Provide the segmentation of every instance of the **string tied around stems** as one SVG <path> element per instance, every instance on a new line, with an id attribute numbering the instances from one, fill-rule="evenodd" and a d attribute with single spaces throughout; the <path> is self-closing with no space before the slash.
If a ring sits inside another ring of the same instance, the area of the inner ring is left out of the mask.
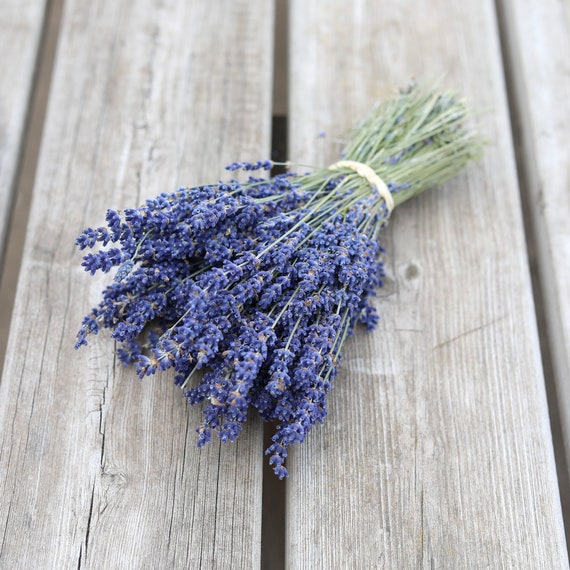
<path id="1" fill-rule="evenodd" d="M 390 191 L 385 183 L 376 173 L 373 169 L 364 163 L 350 160 L 341 160 L 327 167 L 331 170 L 348 169 L 352 170 L 369 182 L 372 187 L 385 202 L 387 211 L 387 217 L 389 216 L 394 208 L 394 201 Z"/>

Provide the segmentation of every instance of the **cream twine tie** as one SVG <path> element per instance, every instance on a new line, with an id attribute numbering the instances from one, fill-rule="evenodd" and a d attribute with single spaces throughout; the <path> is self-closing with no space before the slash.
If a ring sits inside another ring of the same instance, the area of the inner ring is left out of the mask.
<path id="1" fill-rule="evenodd" d="M 394 200 L 387 186 L 381 178 L 368 165 L 356 161 L 346 160 L 341 160 L 328 167 L 331 170 L 336 170 L 344 168 L 355 171 L 358 175 L 366 179 L 384 201 L 388 212 L 387 215 L 390 215 L 394 207 Z"/>

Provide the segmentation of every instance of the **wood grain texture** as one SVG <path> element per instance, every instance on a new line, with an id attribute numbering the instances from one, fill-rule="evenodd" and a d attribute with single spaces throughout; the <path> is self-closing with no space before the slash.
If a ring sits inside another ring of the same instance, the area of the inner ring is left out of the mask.
<path id="1" fill-rule="evenodd" d="M 2 72 L 0 82 L 0 274 L 2 271 L 4 254 L 11 211 L 29 107 L 46 9 L 46 0 L 1 0 L 0 5 L 0 54 L 2 54 Z"/>
<path id="2" fill-rule="evenodd" d="M 0 393 L 0 566 L 7 568 L 252 568 L 259 565 L 261 524 L 262 426 L 253 420 L 237 444 L 221 446 L 217 442 L 198 452 L 193 431 L 200 421 L 200 410 L 190 408 L 168 374 L 139 381 L 132 370 L 119 367 L 113 357 L 113 343 L 103 335 L 82 351 L 73 351 L 74 334 L 83 315 L 96 301 L 107 279 L 91 279 L 80 269 L 81 255 L 74 249 L 74 239 L 86 225 L 101 225 L 107 207 L 121 208 L 139 205 L 144 199 L 186 184 L 218 180 L 228 162 L 269 155 L 273 5 L 264 1 L 152 0 L 71 0 L 66 3 L 18 293 Z"/>
<path id="3" fill-rule="evenodd" d="M 489 142 L 483 161 L 443 187 L 397 209 L 384 236 L 388 279 L 377 300 L 382 319 L 378 330 L 367 336 L 362 330 L 347 344 L 342 371 L 329 397 L 330 409 L 326 425 L 316 428 L 303 446 L 293 449 L 289 464 L 287 534 L 288 568 L 504 568 L 568 568 L 535 319 L 511 140 L 494 6 L 491 1 L 377 2 L 370 0 L 301 2 L 291 1 L 290 126 L 291 160 L 324 165 L 337 159 L 340 148 L 335 142 L 376 100 L 407 84 L 410 74 L 427 83 L 444 75 L 442 83 L 459 89 L 479 109 L 491 109 L 478 120 Z M 328 137 L 317 138 L 323 129 Z"/>
<path id="4" fill-rule="evenodd" d="M 566 458 L 570 457 L 570 332 L 570 299 L 568 284 L 570 280 L 570 133 L 570 107 L 568 103 L 570 91 L 570 3 L 547 1 L 539 2 L 502 0 L 501 4 L 512 86 L 517 110 L 517 127 L 521 135 L 521 168 L 531 203 L 528 209 L 536 252 L 536 259 L 546 318 L 549 345 L 566 450 Z"/>

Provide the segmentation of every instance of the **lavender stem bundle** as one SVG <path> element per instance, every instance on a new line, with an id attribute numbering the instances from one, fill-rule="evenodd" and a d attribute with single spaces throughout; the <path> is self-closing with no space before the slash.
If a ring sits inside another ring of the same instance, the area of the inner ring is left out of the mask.
<path id="1" fill-rule="evenodd" d="M 289 445 L 303 442 L 312 426 L 323 421 L 327 413 L 326 396 L 338 371 L 343 343 L 359 322 L 371 330 L 379 320 L 370 299 L 383 280 L 379 233 L 394 206 L 447 179 L 481 151 L 481 138 L 464 126 L 468 115 L 466 104 L 451 93 L 411 90 L 379 105 L 353 132 L 339 163 L 301 175 L 289 172 L 270 178 L 250 175 L 248 182 L 230 181 L 164 193 L 136 209 L 106 212 L 107 227 L 86 228 L 76 241 L 80 249 L 100 247 L 98 251 L 84 256 L 82 266 L 92 274 L 117 268 L 113 283 L 103 291 L 101 302 L 84 318 L 75 347 L 87 344 L 87 336 L 108 327 L 122 363 L 135 365 L 140 378 L 171 367 L 190 404 L 203 404 L 203 421 L 197 430 L 199 448 L 209 442 L 213 431 L 224 443 L 236 440 L 251 408 L 255 408 L 264 420 L 278 422 L 267 454 L 277 476 L 288 476 L 284 465 Z M 267 171 L 275 165 L 269 161 L 231 164 L 228 170 Z"/>

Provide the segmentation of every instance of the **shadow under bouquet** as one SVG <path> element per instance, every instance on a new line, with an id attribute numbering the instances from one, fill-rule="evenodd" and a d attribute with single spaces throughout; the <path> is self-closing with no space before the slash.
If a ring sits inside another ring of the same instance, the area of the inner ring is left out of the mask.
<path id="1" fill-rule="evenodd" d="M 370 298 L 384 277 L 379 235 L 394 207 L 448 178 L 481 152 L 481 138 L 466 126 L 468 111 L 465 102 L 449 92 L 411 89 L 378 105 L 353 131 L 340 161 L 326 168 L 312 168 L 308 174 L 285 173 L 270 178 L 266 175 L 275 162 L 233 163 L 226 169 L 252 171 L 247 181 L 230 180 L 162 194 L 138 208 L 121 211 L 107 210 L 107 227 L 86 228 L 76 241 L 80 249 L 99 247 L 97 252 L 84 255 L 82 266 L 92 274 L 117 268 L 113 283 L 103 291 L 101 301 L 84 319 L 77 337 L 76 348 L 87 344 L 87 336 L 109 328 L 121 362 L 134 365 L 140 378 L 172 367 L 175 381 L 191 404 L 202 404 L 203 421 L 197 429 L 199 448 L 209 442 L 213 431 L 224 443 L 236 440 L 252 407 L 267 421 L 276 422 L 276 429 L 266 453 L 278 478 L 288 474 L 284 464 L 289 445 L 303 442 L 312 426 L 323 421 L 327 413 L 327 394 L 338 371 L 343 343 L 359 322 L 371 331 L 379 320 Z M 307 166 L 286 164 L 297 170 Z"/>

